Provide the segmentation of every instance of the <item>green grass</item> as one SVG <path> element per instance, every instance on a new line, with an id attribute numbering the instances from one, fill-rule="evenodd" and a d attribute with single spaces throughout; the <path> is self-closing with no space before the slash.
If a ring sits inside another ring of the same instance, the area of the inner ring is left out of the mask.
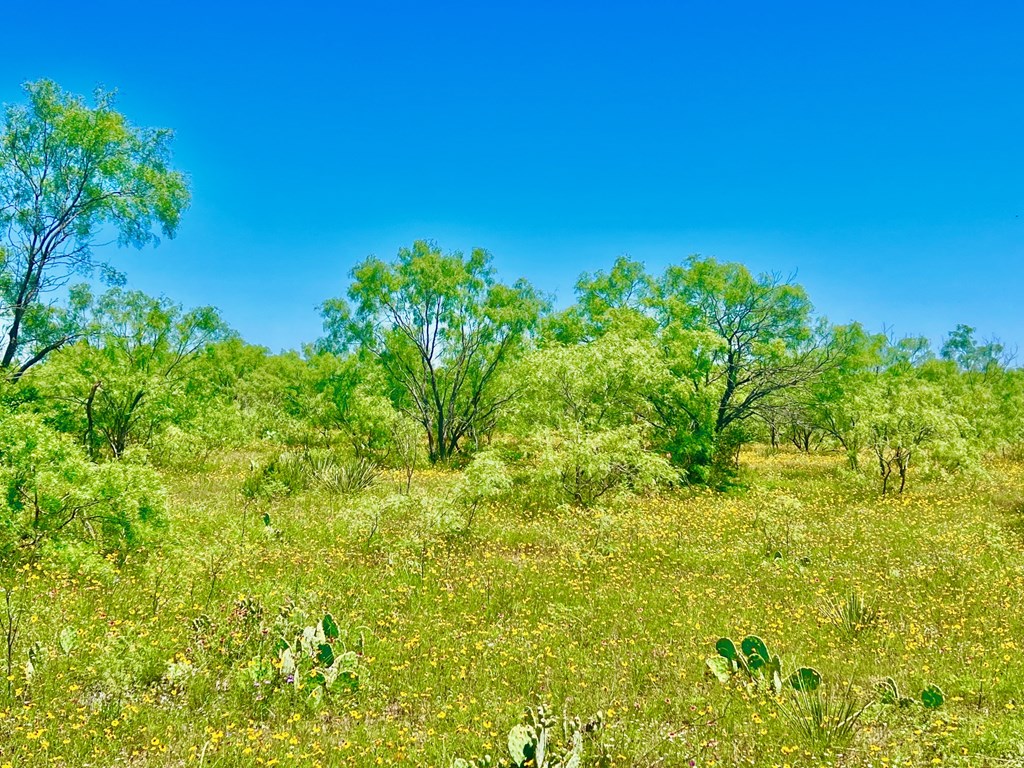
<path id="1" fill-rule="evenodd" d="M 903 497 L 878 498 L 870 487 L 844 474 L 837 459 L 783 453 L 768 459 L 755 449 L 744 455 L 743 488 L 724 496 L 704 490 L 654 499 L 620 501 L 605 510 L 528 515 L 511 505 L 479 511 L 468 534 L 417 509 L 383 503 L 400 482 L 385 476 L 359 497 L 333 498 L 313 492 L 269 504 L 246 504 L 240 492 L 250 456 L 234 455 L 203 473 L 168 475 L 170 526 L 161 545 L 121 565 L 67 554 L 6 578 L 17 586 L 13 602 L 25 611 L 9 693 L 0 690 L 0 766 L 449 765 L 454 756 L 504 755 L 505 735 L 527 706 L 541 700 L 584 717 L 603 709 L 607 725 L 601 734 L 617 765 L 1007 765 L 1024 760 L 1024 527 L 1024 466 L 1008 463 L 989 466 L 989 480 L 914 487 Z M 760 635 L 781 656 L 786 673 L 803 664 L 820 670 L 826 691 L 867 706 L 848 739 L 811 738 L 792 716 L 792 703 L 713 679 L 704 665 L 718 636 Z M 293 623 L 331 613 L 343 630 L 342 642 L 362 651 L 360 687 L 355 693 L 337 691 L 317 710 L 291 685 L 254 686 L 253 666 L 272 660 L 281 607 L 294 604 Z M 889 675 L 909 697 L 934 682 L 946 693 L 943 708 L 883 705 L 875 700 L 875 684 Z M 855 593 L 878 612 L 870 626 L 849 633 L 828 618 L 828 606 Z M 412 493 L 441 499 L 454 474 L 419 472 Z M 23 663 L 34 645 L 34 675 L 27 681 Z M 68 653 L 58 640 L 63 629 L 76 638 Z M 261 516 L 266 511 L 277 534 L 268 535 Z"/>

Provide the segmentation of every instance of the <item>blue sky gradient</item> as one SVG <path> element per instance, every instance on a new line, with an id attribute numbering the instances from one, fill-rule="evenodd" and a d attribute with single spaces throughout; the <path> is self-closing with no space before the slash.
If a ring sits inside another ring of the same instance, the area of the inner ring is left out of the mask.
<path id="1" fill-rule="evenodd" d="M 798 277 L 821 312 L 837 323 L 857 319 L 872 328 L 940 338 L 959 321 L 1024 349 L 1024 113 L 1021 3 L 591 3 L 217 3 L 57 2 L 39 8 L 25 2 L 6 8 L 4 44 L 0 49 L 0 102 L 19 102 L 22 81 L 47 77 L 80 94 L 100 85 L 119 88 L 119 107 L 137 124 L 175 128 L 175 163 L 192 178 L 194 201 L 177 238 L 142 252 L 114 251 L 108 255 L 136 287 L 190 304 L 215 304 L 246 338 L 276 350 L 314 340 L 321 330 L 316 305 L 343 292 L 350 267 L 371 252 L 386 258 L 417 237 L 435 238 L 445 249 L 489 248 L 504 279 L 526 276 L 565 305 L 580 271 L 607 268 L 620 253 L 644 260 L 653 271 L 696 252 Z"/>

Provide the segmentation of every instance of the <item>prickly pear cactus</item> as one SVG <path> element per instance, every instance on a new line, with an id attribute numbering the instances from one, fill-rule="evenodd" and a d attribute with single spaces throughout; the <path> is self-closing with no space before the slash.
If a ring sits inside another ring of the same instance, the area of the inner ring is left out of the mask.
<path id="1" fill-rule="evenodd" d="M 334 664 L 335 658 L 333 647 L 328 643 L 322 643 L 317 646 L 316 655 L 316 661 L 319 666 L 326 667 L 330 667 Z"/>
<path id="2" fill-rule="evenodd" d="M 334 618 L 328 613 L 314 625 L 291 630 L 285 629 L 285 637 L 279 638 L 274 647 L 280 678 L 283 683 L 292 685 L 305 696 L 307 704 L 315 710 L 326 702 L 333 689 L 356 691 L 360 683 L 359 656 L 355 651 L 346 650 L 341 640 L 342 633 Z M 290 613 L 281 615 L 281 619 L 287 619 Z"/>
<path id="3" fill-rule="evenodd" d="M 819 688 L 821 681 L 821 675 L 815 669 L 808 667 L 801 667 L 794 672 L 788 679 L 788 684 L 797 691 L 811 692 Z"/>
<path id="4" fill-rule="evenodd" d="M 778 655 L 774 655 L 766 666 L 765 675 L 776 695 L 781 695 L 783 684 L 781 659 Z"/>
<path id="5" fill-rule="evenodd" d="M 759 636 L 750 635 L 743 639 L 741 646 L 742 651 L 750 660 L 755 657 L 759 657 L 763 665 L 771 659 L 771 655 L 764 641 Z"/>
<path id="6" fill-rule="evenodd" d="M 726 637 L 720 638 L 715 645 L 718 655 L 707 659 L 706 664 L 710 671 L 720 682 L 727 683 L 739 672 L 745 676 L 748 685 L 771 691 L 779 695 L 787 684 L 798 690 L 811 691 L 816 690 L 820 684 L 821 676 L 816 670 L 803 666 L 787 677 L 783 673 L 782 662 L 779 655 L 771 653 L 764 640 L 757 636 L 751 635 L 744 638 L 738 650 L 733 640 Z"/>
<path id="7" fill-rule="evenodd" d="M 738 663 L 739 659 L 739 653 L 733 641 L 727 637 L 722 637 L 716 643 L 716 649 L 720 656 L 730 661 Z"/>
<path id="8" fill-rule="evenodd" d="M 914 698 L 902 696 L 895 680 L 891 677 L 887 677 L 877 684 L 879 702 L 888 705 L 897 705 L 901 707 L 908 707 L 917 703 Z M 944 704 L 944 694 L 937 685 L 929 684 L 921 693 L 920 699 L 925 708 L 936 709 Z"/>
<path id="9" fill-rule="evenodd" d="M 921 698 L 923 705 L 929 709 L 938 709 L 944 702 L 944 695 L 941 689 L 936 684 L 930 684 L 922 691 Z"/>
<path id="10" fill-rule="evenodd" d="M 729 659 L 719 656 L 706 658 L 706 664 L 713 675 L 722 683 L 728 683 L 737 669 L 730 665 Z"/>
<path id="11" fill-rule="evenodd" d="M 325 637 L 329 640 L 337 640 L 340 636 L 340 629 L 331 614 L 327 612 L 321 622 L 322 631 Z"/>
<path id="12" fill-rule="evenodd" d="M 520 724 L 513 727 L 508 734 L 507 745 L 511 760 L 516 768 L 521 768 L 534 759 L 537 751 L 537 737 L 532 727 L 525 724 Z"/>
<path id="13" fill-rule="evenodd" d="M 526 709 L 521 723 L 514 726 L 508 734 L 507 743 L 509 761 L 493 763 L 490 756 L 468 760 L 459 757 L 451 764 L 451 768 L 553 768 L 581 768 L 585 749 L 584 734 L 595 735 L 604 725 L 604 715 L 600 712 L 584 724 L 579 717 L 553 716 L 544 705 Z M 606 747 L 600 744 L 598 758 L 607 754 Z M 604 760 L 601 765 L 608 764 Z"/>

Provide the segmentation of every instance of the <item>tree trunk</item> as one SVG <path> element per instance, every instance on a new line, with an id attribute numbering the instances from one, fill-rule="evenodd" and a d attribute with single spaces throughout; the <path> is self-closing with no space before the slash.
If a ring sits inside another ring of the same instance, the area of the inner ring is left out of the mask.
<path id="1" fill-rule="evenodd" d="M 86 406 L 87 427 L 85 437 L 86 446 L 91 460 L 95 461 L 97 457 L 96 452 L 96 444 L 94 430 L 94 419 L 93 406 L 95 397 L 102 384 L 102 381 L 96 381 L 91 389 L 87 399 Z"/>

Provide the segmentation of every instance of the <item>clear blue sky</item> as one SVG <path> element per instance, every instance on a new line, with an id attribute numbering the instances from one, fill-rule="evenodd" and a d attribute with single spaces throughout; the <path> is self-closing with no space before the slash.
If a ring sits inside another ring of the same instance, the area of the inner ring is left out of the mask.
<path id="1" fill-rule="evenodd" d="M 79 93 L 100 84 L 120 89 L 119 106 L 137 124 L 174 128 L 177 165 L 192 177 L 194 201 L 177 238 L 153 250 L 111 254 L 133 286 L 191 304 L 212 303 L 250 340 L 278 350 L 317 338 L 317 303 L 343 291 L 349 268 L 371 252 L 385 258 L 420 236 L 452 249 L 489 248 L 503 278 L 525 276 L 566 303 L 578 272 L 606 267 L 625 252 L 656 269 L 695 252 L 743 262 L 753 269 L 796 273 L 821 312 L 838 322 L 852 320 L 940 338 L 959 321 L 1024 348 L 1024 50 L 1024 4 L 1017 2 L 935 2 L 395 3 L 54 2 L 41 7 L 21 2 L 5 8 L 0 64 L 0 101 L 18 101 L 20 82 L 46 76 Z"/>

